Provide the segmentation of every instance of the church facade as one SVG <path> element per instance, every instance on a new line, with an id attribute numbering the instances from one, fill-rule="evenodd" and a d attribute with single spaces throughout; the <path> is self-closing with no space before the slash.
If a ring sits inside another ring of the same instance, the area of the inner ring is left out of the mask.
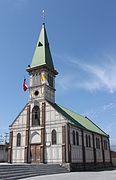
<path id="1" fill-rule="evenodd" d="M 111 165 L 111 158 L 110 149 L 109 136 L 89 119 L 78 114 L 64 107 L 58 105 L 55 101 L 55 78 L 58 74 L 54 67 L 51 54 L 47 36 L 45 24 L 43 23 L 32 61 L 31 65 L 28 66 L 27 71 L 29 74 L 29 98 L 28 102 L 10 126 L 10 144 L 8 154 L 8 163 L 54 163 L 63 164 L 67 166 L 72 166 L 72 168 L 84 167 L 88 166 L 106 166 Z"/>

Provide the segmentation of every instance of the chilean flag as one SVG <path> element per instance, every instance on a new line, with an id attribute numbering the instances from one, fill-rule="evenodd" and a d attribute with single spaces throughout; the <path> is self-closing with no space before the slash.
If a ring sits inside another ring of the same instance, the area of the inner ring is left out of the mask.
<path id="1" fill-rule="evenodd" d="M 28 88 L 28 86 L 26 82 L 26 79 L 24 79 L 23 85 L 23 89 L 25 92 Z"/>

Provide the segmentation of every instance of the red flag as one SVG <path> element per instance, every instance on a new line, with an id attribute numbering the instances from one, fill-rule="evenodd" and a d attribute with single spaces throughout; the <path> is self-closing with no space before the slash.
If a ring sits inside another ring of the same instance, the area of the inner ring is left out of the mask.
<path id="1" fill-rule="evenodd" d="M 26 79 L 24 79 L 23 85 L 23 89 L 25 92 L 28 88 L 28 86 L 26 82 Z"/>

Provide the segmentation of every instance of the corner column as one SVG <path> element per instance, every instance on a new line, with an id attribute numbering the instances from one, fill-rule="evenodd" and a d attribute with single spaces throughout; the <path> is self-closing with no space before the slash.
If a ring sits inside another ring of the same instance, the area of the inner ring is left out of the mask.
<path id="1" fill-rule="evenodd" d="M 85 151 L 84 140 L 84 134 L 83 130 L 81 130 L 82 138 L 82 150 L 83 162 L 84 167 L 85 169 L 86 157 Z"/>
<path id="2" fill-rule="evenodd" d="M 67 124 L 67 144 L 68 158 L 68 163 L 71 163 L 71 150 L 70 137 L 70 126 L 71 125 Z"/>
<path id="3" fill-rule="evenodd" d="M 11 163 L 12 163 L 12 154 L 13 140 L 13 131 L 10 131 L 10 140 L 8 152 L 8 162 Z"/>
<path id="4" fill-rule="evenodd" d="M 95 143 L 94 134 L 92 134 L 93 144 L 93 149 L 94 159 L 94 163 L 96 166 L 96 152 Z"/>
<path id="5" fill-rule="evenodd" d="M 112 157 L 111 153 L 110 144 L 109 137 L 108 139 L 108 147 L 109 149 L 110 161 L 112 167 Z"/>
<path id="6" fill-rule="evenodd" d="M 104 150 L 103 141 L 103 137 L 101 135 L 101 142 L 102 154 L 103 163 L 105 166 L 105 157 Z"/>
<path id="7" fill-rule="evenodd" d="M 62 126 L 62 163 L 65 163 L 66 161 L 66 126 Z"/>
<path id="8" fill-rule="evenodd" d="M 26 127 L 27 125 L 26 132 L 26 137 L 25 142 L 26 140 L 25 153 L 25 163 L 30 163 L 31 162 L 30 151 L 30 105 L 28 105 L 27 108 L 27 122 Z"/>
<path id="9" fill-rule="evenodd" d="M 40 153 L 40 161 L 41 163 L 45 163 L 45 118 L 46 118 L 45 114 L 46 110 L 46 103 L 44 103 L 46 102 L 42 103 L 42 123 L 41 136 L 41 140 Z"/>

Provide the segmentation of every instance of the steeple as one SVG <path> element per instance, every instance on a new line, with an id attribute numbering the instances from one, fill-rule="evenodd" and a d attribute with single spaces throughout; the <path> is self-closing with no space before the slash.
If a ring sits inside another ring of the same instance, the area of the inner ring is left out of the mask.
<path id="1" fill-rule="evenodd" d="M 32 62 L 29 68 L 27 69 L 28 71 L 34 68 L 39 68 L 43 66 L 47 67 L 48 68 L 56 74 L 57 74 L 57 71 L 55 70 L 51 54 L 48 40 L 45 26 L 45 22 L 44 24 L 43 22 L 41 30 L 36 46 L 34 54 L 32 60 Z"/>
<path id="2" fill-rule="evenodd" d="M 33 56 L 31 65 L 28 66 L 27 70 L 29 73 L 30 82 L 29 83 L 29 101 L 34 101 L 36 100 L 40 102 L 41 101 L 47 100 L 50 102 L 54 103 L 55 101 L 55 78 L 58 73 L 57 72 L 54 67 L 53 61 L 52 58 L 48 41 L 45 25 L 43 22 L 41 30 L 36 46 L 35 51 Z"/>

